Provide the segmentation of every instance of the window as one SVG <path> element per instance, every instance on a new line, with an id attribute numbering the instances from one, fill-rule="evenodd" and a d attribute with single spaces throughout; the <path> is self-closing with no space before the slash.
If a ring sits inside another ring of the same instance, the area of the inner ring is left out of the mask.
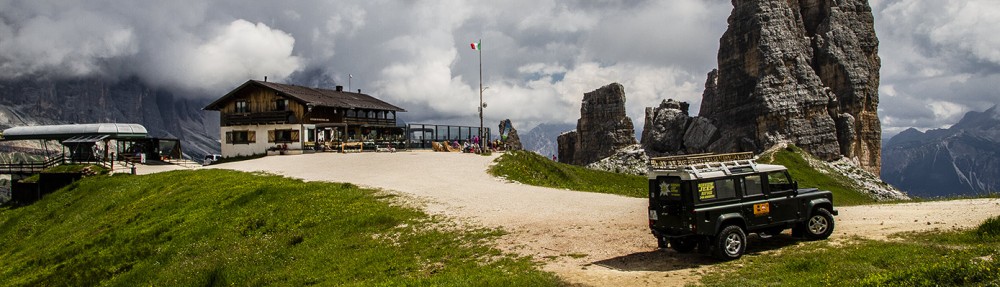
<path id="1" fill-rule="evenodd" d="M 387 112 L 386 114 L 386 118 L 389 119 L 395 119 L 395 112 Z"/>
<path id="2" fill-rule="evenodd" d="M 235 113 L 249 113 L 249 104 L 246 100 L 235 101 Z"/>
<path id="3" fill-rule="evenodd" d="M 286 111 L 288 108 L 288 100 L 286 99 L 280 99 L 275 101 L 275 111 Z"/>
<path id="4" fill-rule="evenodd" d="M 255 143 L 255 131 L 247 131 L 232 131 L 226 132 L 226 144 L 246 144 Z"/>
<path id="5" fill-rule="evenodd" d="M 716 181 L 702 182 L 698 183 L 698 196 L 700 201 L 705 201 L 717 199 L 727 199 L 736 197 L 735 179 L 721 179 Z"/>
<path id="6" fill-rule="evenodd" d="M 347 117 L 356 117 L 356 111 L 352 110 L 348 110 L 346 114 Z"/>
<path id="7" fill-rule="evenodd" d="M 789 191 L 792 189 L 793 185 L 787 173 L 783 171 L 777 171 L 768 173 L 768 182 L 769 188 L 772 193 L 776 192 Z"/>
<path id="8" fill-rule="evenodd" d="M 751 175 L 744 177 L 744 186 L 745 196 L 752 196 L 761 195 L 763 192 L 763 183 L 761 175 Z"/>
<path id="9" fill-rule="evenodd" d="M 299 130 L 268 130 L 268 142 L 277 143 L 285 143 L 298 142 L 299 138 Z"/>

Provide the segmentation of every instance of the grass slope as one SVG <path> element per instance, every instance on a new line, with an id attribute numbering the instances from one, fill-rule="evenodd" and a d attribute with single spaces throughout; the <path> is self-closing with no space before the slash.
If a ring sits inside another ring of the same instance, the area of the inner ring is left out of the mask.
<path id="1" fill-rule="evenodd" d="M 806 153 L 799 148 L 794 146 L 790 146 L 787 148 L 778 150 L 772 154 L 766 153 L 759 156 L 758 163 L 780 164 L 788 168 L 793 178 L 798 181 L 801 188 L 814 187 L 831 191 L 834 195 L 834 203 L 838 206 L 844 206 L 868 204 L 875 203 L 874 199 L 858 191 L 857 188 L 850 185 L 851 180 L 835 171 L 822 172 L 815 167 L 811 166 L 807 160 L 803 157 Z"/>
<path id="2" fill-rule="evenodd" d="M 783 249 L 779 252 L 764 254 L 751 254 L 738 261 L 722 264 L 702 278 L 702 283 L 709 286 L 994 286 L 1000 285 L 1000 217 L 993 217 L 974 230 L 928 233 L 907 233 L 896 235 L 899 240 L 883 241 L 856 239 L 836 246 L 828 241 L 810 242 Z"/>
<path id="3" fill-rule="evenodd" d="M 643 198 L 647 196 L 648 183 L 646 178 L 641 176 L 621 174 L 592 170 L 577 166 L 555 162 L 532 152 L 524 151 L 514 151 L 506 153 L 497 159 L 495 165 L 490 168 L 489 173 L 493 175 L 522 183 L 531 185 L 591 192 L 614 194 Z"/>
<path id="4" fill-rule="evenodd" d="M 530 260 L 502 254 L 487 244 L 500 233 L 492 230 L 460 231 L 417 210 L 390 205 L 389 195 L 347 184 L 305 182 L 276 176 L 217 170 L 171 172 L 141 176 L 96 177 L 85 179 L 47 196 L 30 206 L 0 209 L 0 259 L 0 285 L 17 286 L 109 285 L 116 286 L 162 285 L 175 286 L 206 285 L 271 285 L 294 286 L 316 284 L 358 286 L 381 285 L 440 285 L 453 286 L 486 285 L 546 286 L 560 284 L 553 275 L 539 271 Z"/>

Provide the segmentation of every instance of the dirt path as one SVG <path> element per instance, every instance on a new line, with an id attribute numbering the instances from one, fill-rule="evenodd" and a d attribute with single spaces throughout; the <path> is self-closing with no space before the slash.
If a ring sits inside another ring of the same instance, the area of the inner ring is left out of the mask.
<path id="1" fill-rule="evenodd" d="M 647 199 L 544 188 L 504 182 L 484 173 L 496 156 L 486 157 L 468 154 L 421 152 L 400 153 L 322 154 L 265 157 L 261 159 L 217 165 L 221 168 L 249 171 L 263 171 L 306 180 L 346 182 L 398 192 L 414 199 L 430 213 L 445 215 L 466 223 L 502 228 L 510 232 L 497 243 L 500 248 L 534 258 L 545 264 L 544 269 L 555 273 L 570 283 L 597 286 L 680 286 L 697 280 L 704 271 L 715 262 L 703 256 L 656 250 L 655 241 L 648 231 L 646 212 Z M 978 199 L 974 200 L 849 207 L 839 207 L 834 238 L 845 238 L 855 235 L 870 238 L 884 238 L 889 234 L 902 231 L 972 227 L 993 215 L 1000 215 L 1000 199 Z M 752 240 L 750 252 L 756 252 Z"/>

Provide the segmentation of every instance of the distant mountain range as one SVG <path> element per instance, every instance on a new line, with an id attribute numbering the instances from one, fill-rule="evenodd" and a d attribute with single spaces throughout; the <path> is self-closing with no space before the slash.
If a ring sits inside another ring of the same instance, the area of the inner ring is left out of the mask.
<path id="1" fill-rule="evenodd" d="M 185 155 L 195 159 L 201 158 L 206 154 L 219 152 L 219 118 L 217 112 L 209 112 L 200 110 L 212 100 L 207 97 L 182 97 L 161 89 L 151 88 L 134 78 L 111 82 L 98 79 L 49 80 L 10 80 L 0 81 L 0 130 L 15 126 L 81 123 L 137 123 L 146 127 L 150 136 L 180 139 Z"/>
<path id="2" fill-rule="evenodd" d="M 533 151 L 539 154 L 550 158 L 558 153 L 558 146 L 557 139 L 559 135 L 567 131 L 574 130 L 577 126 L 574 124 L 541 124 L 527 132 L 519 134 L 521 142 L 525 150 Z"/>
<path id="3" fill-rule="evenodd" d="M 912 128 L 904 131 L 893 137 L 883 147 L 883 162 L 881 170 L 882 179 L 914 196 L 923 197 L 966 195 L 975 195 L 993 192 L 1000 192 L 1000 111 L 996 105 L 983 112 L 968 112 L 958 123 L 947 129 L 938 129 L 921 132 Z"/>

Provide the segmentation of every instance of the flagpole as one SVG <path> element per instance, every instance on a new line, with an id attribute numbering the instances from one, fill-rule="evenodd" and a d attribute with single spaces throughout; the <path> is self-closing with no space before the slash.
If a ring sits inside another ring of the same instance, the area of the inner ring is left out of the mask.
<path id="1" fill-rule="evenodd" d="M 481 154 L 484 146 L 483 143 L 485 139 L 483 135 L 484 124 L 483 117 L 483 97 L 482 74 L 482 51 L 481 44 L 482 40 L 480 38 L 479 43 L 479 49 L 477 49 L 479 53 L 479 99 L 480 97 L 479 108 L 480 125 L 479 134 L 479 148 Z"/>

